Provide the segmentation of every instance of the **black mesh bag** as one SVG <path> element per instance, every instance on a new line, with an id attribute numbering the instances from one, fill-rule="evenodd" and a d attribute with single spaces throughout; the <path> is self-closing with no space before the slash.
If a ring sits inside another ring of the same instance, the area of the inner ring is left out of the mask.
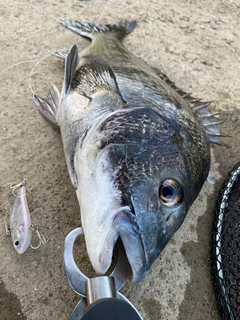
<path id="1" fill-rule="evenodd" d="M 240 161 L 231 171 L 224 182 L 219 193 L 215 215 L 213 231 L 213 245 L 214 265 L 215 287 L 221 315 L 224 320 L 229 319 L 233 320 L 240 319 Z"/>

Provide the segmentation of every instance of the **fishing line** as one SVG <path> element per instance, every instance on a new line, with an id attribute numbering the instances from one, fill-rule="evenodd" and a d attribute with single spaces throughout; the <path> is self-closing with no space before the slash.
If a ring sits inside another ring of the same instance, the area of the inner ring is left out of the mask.
<path id="1" fill-rule="evenodd" d="M 36 60 L 28 60 L 19 62 L 12 65 L 3 70 L 0 74 L 0 76 L 4 74 L 5 72 L 14 67 L 25 63 L 32 63 L 37 61 L 39 60 L 34 59 Z"/>
<path id="2" fill-rule="evenodd" d="M 48 53 L 48 54 L 41 58 L 42 59 L 27 60 L 16 63 L 8 67 L 1 72 L 0 75 L 1 76 L 7 71 L 13 68 L 22 64 L 28 63 L 32 63 L 36 62 L 36 63 L 33 68 L 32 68 L 28 79 L 29 87 L 29 88 L 34 95 L 35 93 L 32 88 L 31 83 L 31 78 L 33 73 L 35 69 L 39 64 L 40 63 L 45 59 L 50 56 L 51 56 L 51 53 Z"/>
<path id="3" fill-rule="evenodd" d="M 28 86 L 32 94 L 35 94 L 35 92 L 32 85 L 32 77 L 34 72 L 40 63 L 53 54 L 49 53 L 39 59 L 31 59 L 18 62 L 11 65 L 6 68 L 2 71 L 0 73 L 0 77 L 8 71 L 23 64 L 31 63 L 35 63 L 29 74 L 28 79 Z M 106 9 L 109 3 L 109 1 L 107 0 L 104 4 L 101 12 L 98 19 L 97 19 L 99 24 L 101 21 L 106 11 Z M 0 158 L 3 166 L 6 170 L 8 172 L 7 177 L 8 175 L 10 179 L 11 171 L 8 165 L 1 154 L 0 153 Z"/>
<path id="4" fill-rule="evenodd" d="M 35 64 L 31 70 L 28 79 L 28 84 L 29 88 L 33 95 L 35 92 L 33 89 L 32 82 L 31 84 L 32 78 L 32 76 L 35 70 L 40 63 L 48 57 L 52 55 L 53 54 L 49 53 L 48 54 L 39 59 L 35 59 L 31 60 L 31 59 L 18 62 L 12 65 L 11 65 L 5 69 L 0 73 L 0 77 L 5 73 L 11 69 L 20 65 L 30 63 L 35 63 Z M 106 11 L 107 6 L 109 5 L 109 1 L 107 0 L 104 5 L 98 19 L 98 23 L 99 23 Z M 4 167 L 10 172 L 10 170 L 6 163 L 5 163 L 3 158 L 1 154 L 0 153 L 0 157 L 2 161 Z M 64 51 L 63 49 L 62 51 Z"/>
<path id="5" fill-rule="evenodd" d="M 35 69 L 43 60 L 52 55 L 53 54 L 49 53 L 43 57 L 39 60 L 37 62 L 32 69 L 29 75 L 28 84 L 29 82 L 29 88 L 34 96 L 35 93 L 32 88 L 31 82 L 31 78 L 33 73 Z"/>
<path id="6" fill-rule="evenodd" d="M 6 72 L 13 68 L 23 64 L 30 63 L 36 63 L 32 69 L 29 76 L 28 80 L 29 84 L 29 87 L 32 93 L 34 94 L 34 92 L 31 85 L 31 77 L 37 65 L 42 61 L 49 56 L 51 56 L 51 53 L 49 53 L 43 57 L 39 60 L 40 59 L 27 60 L 21 61 L 12 65 L 11 65 L 5 69 L 0 73 L 0 77 Z M 7 172 L 7 175 L 10 179 L 11 175 L 11 170 L 8 165 L 6 161 L 4 161 L 4 159 L 1 153 L 0 154 L 0 158 L 2 165 L 5 169 L 5 172 Z"/>
<path id="7" fill-rule="evenodd" d="M 51 56 L 51 53 L 49 53 L 42 58 L 38 60 L 37 59 L 31 60 L 27 60 L 16 63 L 8 67 L 1 72 L 0 75 L 1 76 L 7 71 L 13 68 L 22 64 L 28 63 L 32 63 L 37 62 L 31 70 L 28 80 L 29 89 L 31 90 L 32 94 L 36 94 L 35 93 L 31 84 L 31 78 L 33 74 L 34 71 L 39 64 L 48 57 Z M 109 1 L 107 0 L 103 7 L 102 11 L 99 16 L 98 21 L 99 24 L 103 16 L 106 11 L 106 9 L 109 3 Z"/>
<path id="8" fill-rule="evenodd" d="M 48 54 L 40 59 L 40 60 L 37 61 L 36 59 L 34 62 L 38 61 L 37 62 L 32 69 L 29 76 L 29 88 L 34 96 L 35 93 L 32 87 L 31 82 L 31 78 L 34 71 L 39 64 L 46 58 L 52 55 L 51 54 L 50 52 L 49 54 Z M 102 19 L 103 16 L 106 11 L 107 5 L 108 7 L 109 2 L 110 1 L 106 0 L 106 2 L 103 7 L 102 12 L 100 14 L 99 18 L 97 20 L 98 22 L 97 23 L 99 24 L 101 19 Z M 62 50 L 57 50 L 61 52 L 63 51 L 66 51 L 66 49 Z"/>

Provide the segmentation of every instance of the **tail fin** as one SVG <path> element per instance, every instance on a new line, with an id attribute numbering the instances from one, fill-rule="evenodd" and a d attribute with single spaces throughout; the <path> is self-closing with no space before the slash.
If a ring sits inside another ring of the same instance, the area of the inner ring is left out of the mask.
<path id="1" fill-rule="evenodd" d="M 86 37 L 92 39 L 95 32 L 96 33 L 111 33 L 115 35 L 119 40 L 121 40 L 126 36 L 133 31 L 136 25 L 136 21 L 127 22 L 123 22 L 118 24 L 93 24 L 86 22 L 79 22 L 75 20 L 60 20 L 59 22 L 68 29 L 84 37 Z"/>

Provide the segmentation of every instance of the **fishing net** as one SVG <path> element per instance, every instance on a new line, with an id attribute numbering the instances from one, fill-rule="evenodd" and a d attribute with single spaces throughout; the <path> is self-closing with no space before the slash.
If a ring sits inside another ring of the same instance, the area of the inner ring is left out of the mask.
<path id="1" fill-rule="evenodd" d="M 214 222 L 213 233 L 214 270 L 215 276 L 215 287 L 221 315 L 223 320 L 233 320 L 240 319 L 240 161 L 232 170 L 227 177 L 223 184 L 218 197 L 217 205 Z"/>

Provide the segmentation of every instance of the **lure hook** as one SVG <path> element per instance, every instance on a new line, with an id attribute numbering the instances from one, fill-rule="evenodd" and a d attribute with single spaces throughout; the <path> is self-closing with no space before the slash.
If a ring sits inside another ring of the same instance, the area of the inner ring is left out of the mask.
<path id="1" fill-rule="evenodd" d="M 10 188 L 11 190 L 12 188 L 12 192 L 13 196 L 17 197 L 16 196 L 15 191 L 16 189 L 21 187 L 25 185 L 27 182 L 27 180 L 23 180 L 23 181 L 17 184 L 16 184 L 13 182 L 12 182 L 9 184 Z"/>
<path id="2" fill-rule="evenodd" d="M 33 225 L 33 223 L 30 227 L 32 231 L 35 231 L 37 235 L 39 240 L 39 244 L 37 246 L 33 246 L 32 243 L 30 243 L 30 247 L 35 250 L 39 248 L 41 245 L 42 244 L 46 244 L 48 241 L 44 235 L 39 233 L 38 227 L 37 225 Z"/>
<path id="3" fill-rule="evenodd" d="M 4 218 L 4 222 L 6 234 L 8 236 L 12 235 L 11 234 L 11 230 L 7 223 L 5 219 Z"/>

